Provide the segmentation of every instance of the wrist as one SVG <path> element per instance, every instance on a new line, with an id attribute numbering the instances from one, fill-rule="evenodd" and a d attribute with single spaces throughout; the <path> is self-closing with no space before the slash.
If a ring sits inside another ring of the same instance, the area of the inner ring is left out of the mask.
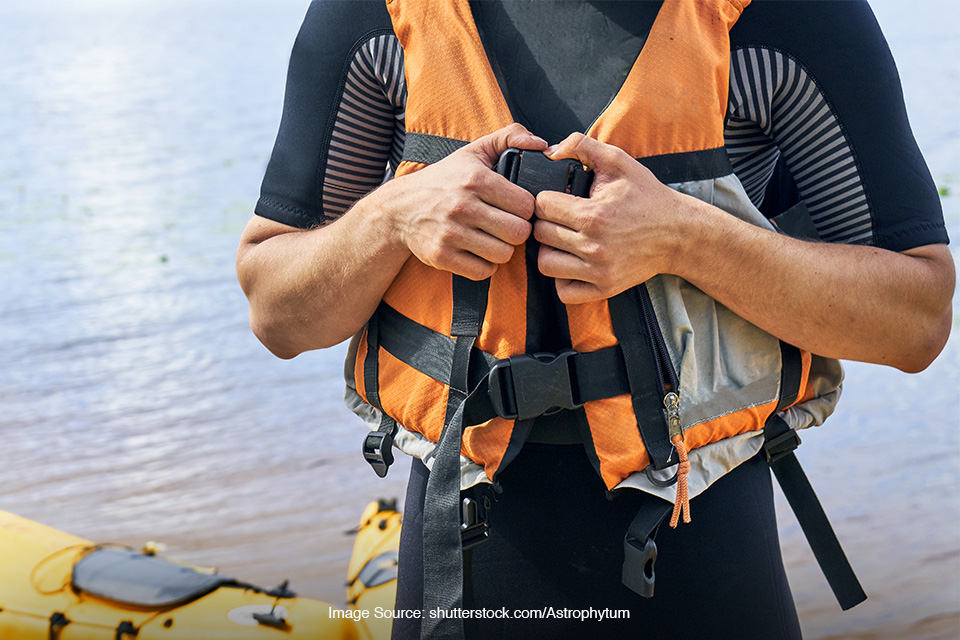
<path id="1" fill-rule="evenodd" d="M 700 244 L 701 229 L 705 218 L 704 213 L 701 209 L 702 201 L 677 191 L 670 189 L 670 206 L 672 223 L 670 227 L 670 232 L 666 237 L 665 268 L 663 272 L 687 278 L 692 262 L 695 258 L 696 249 Z"/>
<path id="2" fill-rule="evenodd" d="M 403 177 L 395 178 L 380 186 L 357 203 L 352 211 L 364 219 L 363 227 L 373 233 L 372 241 L 383 244 L 383 248 L 393 253 L 403 253 L 404 259 L 408 257 L 410 252 L 404 238 L 402 222 L 402 207 L 400 203 L 402 199 Z"/>

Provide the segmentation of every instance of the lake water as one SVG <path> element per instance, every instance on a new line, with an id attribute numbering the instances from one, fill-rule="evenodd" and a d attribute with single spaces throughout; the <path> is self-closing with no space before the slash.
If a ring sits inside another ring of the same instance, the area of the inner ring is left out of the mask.
<path id="1" fill-rule="evenodd" d="M 0 435 L 0 507 L 85 537 L 138 545 L 147 540 L 163 541 L 171 555 L 269 586 L 289 577 L 296 591 L 340 605 L 351 539 L 345 535 L 369 499 L 402 495 L 407 465 L 403 460 L 380 482 L 359 458 L 362 427 L 341 405 L 341 347 L 280 362 L 265 351 L 251 334 L 234 272 L 235 244 L 256 200 L 281 110 L 286 60 L 307 3 L 300 0 L 157 0 L 144 4 L 115 0 L 5 0 L 0 6 Z M 843 404 L 827 428 L 806 434 L 801 456 L 871 600 L 851 612 L 840 613 L 788 508 L 781 509 L 781 542 L 807 638 L 960 638 L 960 345 L 954 336 L 937 363 L 913 377 L 877 366 L 850 364 Z M 914 129 L 937 181 L 948 193 L 960 191 L 960 11 L 953 0 L 906 3 L 883 0 L 874 5 L 899 65 Z M 955 194 L 942 199 L 953 238 L 960 238 L 960 208 Z"/>

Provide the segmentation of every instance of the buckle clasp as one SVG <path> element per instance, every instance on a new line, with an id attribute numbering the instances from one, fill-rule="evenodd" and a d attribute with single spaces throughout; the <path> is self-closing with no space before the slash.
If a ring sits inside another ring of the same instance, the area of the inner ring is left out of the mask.
<path id="1" fill-rule="evenodd" d="M 507 419 L 524 420 L 566 409 L 576 409 L 584 404 L 577 399 L 575 379 L 571 369 L 571 358 L 579 353 L 573 350 L 565 350 L 558 353 L 521 354 L 497 361 L 490 370 L 488 380 L 488 393 L 493 407 L 498 416 Z"/>
<path id="2" fill-rule="evenodd" d="M 572 194 L 581 197 L 588 197 L 594 172 L 585 170 L 579 161 L 570 159 L 550 160 L 542 152 L 509 148 L 500 157 L 494 169 L 509 180 L 536 196 L 541 191 L 555 191 Z"/>

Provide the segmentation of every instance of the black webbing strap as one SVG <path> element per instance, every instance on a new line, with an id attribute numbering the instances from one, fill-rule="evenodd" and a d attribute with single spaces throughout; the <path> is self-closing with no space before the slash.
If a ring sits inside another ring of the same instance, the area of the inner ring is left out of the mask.
<path id="1" fill-rule="evenodd" d="M 377 312 L 380 346 L 398 360 L 444 384 L 450 384 L 455 340 L 408 318 L 382 302 Z M 622 351 L 619 344 L 592 352 L 575 353 L 569 361 L 570 381 L 579 404 L 629 393 L 629 388 Z M 490 399 L 487 375 L 498 360 L 492 355 L 474 348 L 470 361 L 469 382 L 470 393 L 464 411 L 464 426 L 480 424 L 498 416 Z M 504 378 L 509 384 L 518 373 L 511 368 L 510 375 Z M 508 394 L 514 390 L 511 384 L 503 391 Z"/>
<path id="2" fill-rule="evenodd" d="M 718 178 L 734 172 L 725 148 L 720 147 L 711 149 L 675 153 L 639 158 L 638 161 L 651 171 L 658 180 L 664 184 L 693 181 L 699 181 Z"/>
<path id="3" fill-rule="evenodd" d="M 655 579 L 654 567 L 657 556 L 657 549 L 654 539 L 655 533 L 664 517 L 674 508 L 670 502 L 647 493 L 641 507 L 628 528 L 624 541 L 624 560 L 622 568 L 622 583 L 629 588 L 640 595 L 648 598 L 653 596 Z"/>
<path id="4" fill-rule="evenodd" d="M 425 640 L 460 640 L 464 636 L 463 621 L 457 616 L 430 615 L 437 610 L 445 612 L 462 607 L 464 566 L 461 536 L 460 483 L 460 457 L 465 401 L 469 394 L 469 373 L 471 354 L 482 324 L 486 306 L 489 280 L 477 282 L 453 275 L 453 308 L 451 333 L 455 340 L 444 429 L 435 450 L 433 464 L 426 486 L 423 519 L 423 545 L 424 571 L 423 616 L 421 624 L 421 638 Z"/>
<path id="5" fill-rule="evenodd" d="M 364 386 L 368 402 L 380 412 L 381 421 L 378 429 L 365 437 L 362 449 L 363 455 L 379 477 L 385 477 L 394 460 L 392 449 L 393 441 L 397 431 L 396 422 L 384 412 L 379 397 L 379 373 L 380 323 L 379 310 L 373 314 L 367 324 L 367 350 L 363 368 Z"/>
<path id="6" fill-rule="evenodd" d="M 468 144 L 466 141 L 423 133 L 407 132 L 405 139 L 402 160 L 419 163 L 432 164 L 438 162 L 450 154 Z"/>
<path id="7" fill-rule="evenodd" d="M 648 335 L 637 288 L 633 287 L 608 300 L 614 333 L 622 349 L 632 402 L 642 440 L 655 470 L 661 470 L 675 463 L 672 459 L 674 448 L 669 438 L 669 432 L 663 408 L 663 397 L 665 392 L 658 379 L 659 366 L 653 351 L 651 339 Z"/>
<path id="8" fill-rule="evenodd" d="M 802 362 L 799 350 L 791 345 L 781 342 L 782 363 L 781 378 L 781 396 L 776 410 L 767 421 L 764 428 L 764 453 L 804 533 L 821 569 L 843 610 L 847 610 L 864 601 L 866 596 L 808 479 L 802 469 L 794 451 L 800 442 L 799 435 L 777 414 L 785 407 L 795 402 L 800 392 Z"/>

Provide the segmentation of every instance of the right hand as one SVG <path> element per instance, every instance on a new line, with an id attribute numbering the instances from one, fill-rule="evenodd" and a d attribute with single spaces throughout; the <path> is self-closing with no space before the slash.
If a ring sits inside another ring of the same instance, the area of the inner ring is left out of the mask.
<path id="1" fill-rule="evenodd" d="M 491 170 L 503 152 L 510 147 L 540 151 L 548 146 L 545 141 L 533 135 L 522 125 L 515 123 L 468 144 L 437 163 L 415 172 L 392 180 L 378 190 L 392 213 L 393 238 L 426 265 L 476 280 L 488 278 L 502 265 L 510 260 L 516 247 L 525 242 L 531 232 L 536 199 L 529 192 Z"/>

